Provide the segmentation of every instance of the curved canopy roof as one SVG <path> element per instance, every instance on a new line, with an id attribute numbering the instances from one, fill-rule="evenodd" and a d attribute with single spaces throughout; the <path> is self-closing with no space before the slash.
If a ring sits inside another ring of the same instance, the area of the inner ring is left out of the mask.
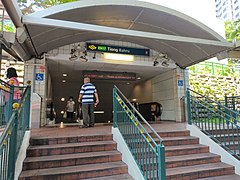
<path id="1" fill-rule="evenodd" d="M 183 68 L 199 62 L 206 59 L 214 56 L 218 53 L 233 47 L 233 44 L 229 43 L 223 38 L 211 29 L 194 19 L 177 11 L 158 5 L 140 1 L 130 0 L 115 1 L 109 0 L 84 0 L 71 3 L 55 6 L 48 9 L 25 16 L 23 16 L 22 21 L 32 42 L 34 48 L 37 55 L 47 52 L 58 47 L 77 42 L 93 40 L 110 40 L 123 41 L 135 43 L 168 55 L 178 65 Z"/>

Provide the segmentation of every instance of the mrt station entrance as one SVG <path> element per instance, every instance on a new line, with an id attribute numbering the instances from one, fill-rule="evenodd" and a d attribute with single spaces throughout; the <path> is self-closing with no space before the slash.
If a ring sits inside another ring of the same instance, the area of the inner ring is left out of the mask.
<path id="1" fill-rule="evenodd" d="M 101 103 L 95 111 L 104 111 L 105 115 L 99 114 L 99 122 L 105 122 L 111 120 L 110 101 L 112 85 L 117 85 L 130 100 L 140 103 L 157 102 L 162 104 L 163 111 L 161 120 L 184 121 L 182 100 L 185 96 L 185 91 L 188 84 L 188 76 L 186 68 L 192 65 L 215 56 L 219 53 L 233 48 L 233 44 L 228 42 L 219 34 L 202 23 L 178 11 L 163 6 L 140 1 L 119 1 L 103 0 L 98 2 L 94 1 L 78 1 L 53 7 L 24 16 L 13 1 L 4 1 L 4 5 L 16 28 L 16 34 L 14 41 L 9 48 L 15 51 L 22 60 L 26 62 L 24 78 L 24 85 L 29 80 L 33 82 L 33 92 L 38 94 L 41 99 L 41 115 L 40 126 L 44 126 L 49 123 L 46 117 L 46 110 L 49 104 L 53 104 L 56 114 L 56 122 L 60 121 L 66 100 L 70 96 L 74 96 L 75 102 L 83 79 L 84 71 L 99 72 L 133 73 L 137 76 L 135 81 L 111 79 L 113 80 L 91 78 L 98 88 Z M 40 80 L 35 78 L 38 73 Z"/>

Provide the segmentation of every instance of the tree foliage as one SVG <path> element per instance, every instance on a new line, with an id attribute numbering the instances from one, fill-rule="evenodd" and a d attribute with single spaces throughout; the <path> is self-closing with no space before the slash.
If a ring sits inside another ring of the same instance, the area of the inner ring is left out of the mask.
<path id="1" fill-rule="evenodd" d="M 240 40 L 240 21 L 238 20 L 236 21 L 226 21 L 225 24 L 225 28 L 226 40 L 230 42 L 235 42 L 239 40 Z"/>
<path id="2" fill-rule="evenodd" d="M 40 9 L 44 9 L 52 6 L 61 4 L 71 2 L 78 1 L 76 0 L 18 0 L 18 3 L 24 15 L 25 14 L 29 14 L 34 12 L 39 9 L 40 11 Z"/>

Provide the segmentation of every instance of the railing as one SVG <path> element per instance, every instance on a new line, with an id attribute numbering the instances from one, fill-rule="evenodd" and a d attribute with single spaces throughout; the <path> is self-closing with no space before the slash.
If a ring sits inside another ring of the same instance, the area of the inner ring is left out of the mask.
<path id="1" fill-rule="evenodd" d="M 187 98 L 188 120 L 188 124 L 194 124 L 200 128 L 203 132 L 207 134 L 224 148 L 233 154 L 235 157 L 240 158 L 240 114 L 237 112 L 232 110 L 218 102 L 214 101 L 209 98 L 202 95 L 189 89 L 187 91 Z"/>
<path id="2" fill-rule="evenodd" d="M 230 76 L 234 75 L 239 76 L 240 74 L 240 67 L 233 64 L 231 65 L 227 65 L 218 63 L 210 62 L 203 62 L 192 66 L 189 69 L 191 74 L 192 73 L 201 74 L 205 74 L 221 76 Z"/>
<path id="3" fill-rule="evenodd" d="M 113 90 L 113 112 L 114 127 L 118 128 L 122 135 L 142 173 L 145 179 L 149 179 L 166 180 L 165 154 L 165 150 L 162 139 L 157 133 L 142 116 L 135 108 L 127 99 L 119 89 L 115 86 Z M 151 131 L 150 133 L 144 128 L 146 127 Z M 144 123 L 145 127 L 141 124 Z"/>
<path id="4" fill-rule="evenodd" d="M 238 111 L 236 112 L 240 113 L 240 96 L 230 96 L 232 97 L 225 96 L 225 100 L 224 102 L 225 106 L 234 111 Z"/>
<path id="5" fill-rule="evenodd" d="M 12 107 L 13 101 L 13 86 L 11 86 L 5 82 L 1 80 L 0 81 L 0 128 L 1 128 L 7 125 L 8 120 L 9 121 L 11 114 Z"/>
<path id="6" fill-rule="evenodd" d="M 3 180 L 14 180 L 15 166 L 16 161 L 25 133 L 25 131 L 29 129 L 29 125 L 30 105 L 30 98 L 31 88 L 30 86 L 24 87 L 11 87 L 10 85 L 10 89 L 18 88 L 21 91 L 25 90 L 19 102 L 20 103 L 15 103 L 10 105 L 14 107 L 13 108 L 10 118 L 8 121 L 2 134 L 0 137 L 0 179 Z"/>

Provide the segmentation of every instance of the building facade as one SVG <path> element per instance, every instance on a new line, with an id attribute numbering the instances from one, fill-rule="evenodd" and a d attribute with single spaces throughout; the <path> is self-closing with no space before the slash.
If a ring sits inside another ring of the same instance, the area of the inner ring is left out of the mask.
<path id="1" fill-rule="evenodd" d="M 240 13 L 240 0 L 215 0 L 216 12 L 216 17 L 220 19 L 225 21 L 228 20 L 235 20 L 239 19 Z"/>

